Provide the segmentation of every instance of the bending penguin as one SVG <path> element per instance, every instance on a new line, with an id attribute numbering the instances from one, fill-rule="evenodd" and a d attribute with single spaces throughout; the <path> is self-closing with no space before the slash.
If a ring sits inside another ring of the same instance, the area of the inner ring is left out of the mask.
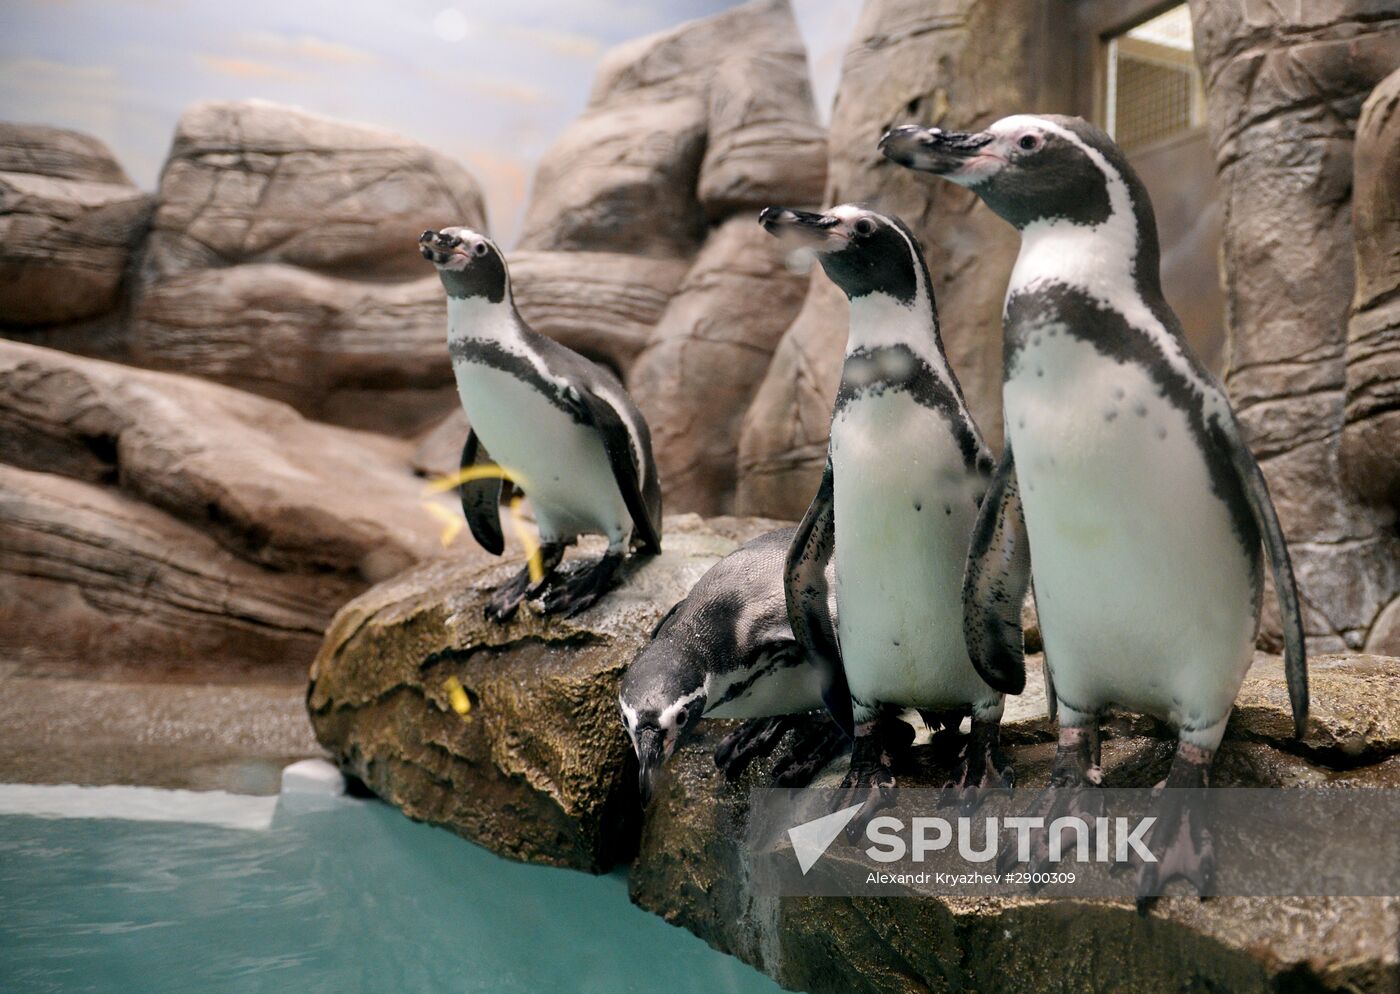
<path id="1" fill-rule="evenodd" d="M 1306 724 L 1308 692 L 1302 622 L 1288 551 L 1269 493 L 1222 387 L 1188 350 L 1179 321 L 1162 296 L 1155 218 L 1145 188 L 1111 138 L 1083 120 L 1056 116 L 1013 116 L 976 135 L 904 126 L 885 135 L 879 146 L 892 160 L 968 187 L 1021 232 L 1021 247 L 1008 288 L 1004 318 L 1005 449 L 976 530 L 966 582 L 965 625 L 974 663 L 990 684 L 1008 690 L 1024 683 L 1019 600 L 1032 576 L 1060 733 L 1051 785 L 1083 789 L 1099 783 L 1099 716 L 1110 704 L 1153 715 L 1178 729 L 1178 743 L 1166 787 L 1203 787 L 1252 655 L 1262 595 L 1261 542 L 1270 559 L 1283 621 L 1288 687 L 1298 734 Z M 1166 791 L 1149 844 L 1160 861 L 1139 866 L 1137 889 L 1142 902 L 1176 876 L 1208 892 L 1215 868 L 1209 835 L 1176 791 Z M 1088 790 L 1069 790 L 1070 807 L 1093 806 Z"/>
<path id="2" fill-rule="evenodd" d="M 767 231 L 814 251 L 827 274 L 850 299 L 849 339 L 831 426 L 828 459 L 819 490 L 796 534 L 785 570 L 790 621 L 797 639 L 834 674 L 824 700 L 838 720 L 853 727 L 852 760 L 843 787 L 875 798 L 894 782 L 891 759 L 876 732 L 876 718 L 894 708 L 915 707 L 938 723 L 955 725 L 970 713 L 972 733 L 955 784 L 960 787 L 1009 785 L 1013 775 L 998 746 L 1004 696 L 981 678 L 970 661 L 962 633 L 961 586 L 969 539 L 993 464 L 943 351 L 928 270 L 915 237 L 899 219 L 848 203 L 821 214 L 769 207 L 759 217 Z M 825 569 L 833 559 L 839 627 L 834 625 L 827 604 Z"/>
<path id="3" fill-rule="evenodd" d="M 639 762 L 640 789 L 644 804 L 653 796 L 663 765 L 704 717 L 751 719 L 718 745 L 714 761 L 733 781 L 753 759 L 772 751 L 789 727 L 798 729 L 797 739 L 774 769 L 775 779 L 782 785 L 805 783 L 845 749 L 849 740 L 836 724 L 819 715 L 815 728 L 805 719 L 808 712 L 823 709 L 822 689 L 827 679 L 818 660 L 803 654 L 789 627 L 783 583 L 784 563 L 796 529 L 791 527 L 771 531 L 745 544 L 712 567 L 660 621 L 649 644 L 639 654 L 624 675 L 618 700 L 622 718 Z"/>
<path id="4" fill-rule="evenodd" d="M 514 485 L 529 495 L 539 530 L 541 579 L 532 582 L 529 566 L 493 593 L 486 614 L 501 623 L 513 616 L 522 601 L 542 594 L 545 613 L 575 614 L 587 608 L 609 589 L 630 547 L 649 555 L 661 551 L 661 492 L 647 423 L 619 381 L 609 371 L 531 329 L 516 310 L 504 256 L 492 240 L 463 226 L 422 233 L 419 252 L 435 266 L 448 296 L 448 347 L 460 397 L 472 427 L 462 454 L 461 467 L 489 466 L 494 458 L 507 477 L 469 480 L 461 486 L 461 502 L 472 534 L 485 550 L 499 556 L 504 547 L 498 507 Z M 568 544 L 584 534 L 605 534 L 610 544 L 600 561 L 558 583 L 553 576 Z"/>

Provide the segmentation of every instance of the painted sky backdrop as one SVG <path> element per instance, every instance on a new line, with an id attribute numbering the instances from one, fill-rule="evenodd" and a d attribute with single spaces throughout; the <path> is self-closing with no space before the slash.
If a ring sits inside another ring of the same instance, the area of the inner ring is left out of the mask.
<path id="1" fill-rule="evenodd" d="M 59 125 L 92 133 L 108 143 L 137 184 L 153 190 L 180 112 L 199 100 L 262 98 L 337 117 L 387 127 L 462 159 L 485 187 L 493 232 L 509 245 L 517 234 L 527 191 L 538 157 L 585 105 L 595 68 L 608 47 L 736 5 L 728 0 L 331 0 L 3 0 L 0 4 L 0 119 Z M 859 0 L 793 0 L 809 54 L 820 112 L 828 113 L 844 51 L 858 12 Z"/>

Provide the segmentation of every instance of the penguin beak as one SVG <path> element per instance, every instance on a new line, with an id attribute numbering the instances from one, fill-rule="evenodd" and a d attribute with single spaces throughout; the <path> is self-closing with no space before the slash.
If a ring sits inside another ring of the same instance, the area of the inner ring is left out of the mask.
<path id="1" fill-rule="evenodd" d="M 425 259 L 437 265 L 442 265 L 448 262 L 455 254 L 466 258 L 466 253 L 456 251 L 462 244 L 461 239 L 443 232 L 436 231 L 429 229 L 422 233 L 418 241 L 420 253 Z"/>
<path id="2" fill-rule="evenodd" d="M 839 219 L 830 215 L 774 206 L 765 208 L 759 215 L 759 223 L 771 234 L 796 245 L 821 251 L 839 247 L 844 241 L 837 229 Z"/>
<path id="3" fill-rule="evenodd" d="M 994 136 L 987 132 L 975 133 L 950 132 L 940 129 L 906 125 L 887 132 L 880 140 L 878 148 L 887 157 L 899 164 L 914 170 L 936 174 L 957 182 L 984 178 L 984 171 L 978 169 L 979 176 L 971 175 L 977 163 L 1000 159 L 987 151 L 987 147 L 992 143 Z"/>
<path id="4" fill-rule="evenodd" d="M 639 767 L 639 791 L 643 806 L 649 805 L 659 783 L 663 765 L 666 759 L 665 738 L 660 729 L 650 728 L 642 728 L 637 731 L 635 740 Z"/>

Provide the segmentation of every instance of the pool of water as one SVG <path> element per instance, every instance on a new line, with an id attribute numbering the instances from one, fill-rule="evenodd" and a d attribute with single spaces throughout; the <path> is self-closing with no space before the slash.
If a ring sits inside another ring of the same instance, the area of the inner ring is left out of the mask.
<path id="1" fill-rule="evenodd" d="M 279 803 L 265 827 L 243 827 L 102 818 L 57 818 L 20 814 L 0 815 L 0 993 L 50 992 L 433 992 L 669 992 L 773 994 L 781 989 L 747 966 L 629 904 L 623 875 L 598 876 L 507 862 L 440 829 L 413 823 L 385 804 L 341 798 L 319 800 L 311 810 Z"/>

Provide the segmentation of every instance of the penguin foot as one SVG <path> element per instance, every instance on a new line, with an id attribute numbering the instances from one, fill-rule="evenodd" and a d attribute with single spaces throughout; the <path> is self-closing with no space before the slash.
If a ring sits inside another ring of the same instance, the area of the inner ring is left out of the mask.
<path id="1" fill-rule="evenodd" d="M 505 624 L 516 614 L 520 605 L 529 598 L 532 584 L 528 566 L 510 580 L 496 589 L 491 595 L 484 612 L 488 619 L 498 624 Z"/>
<path id="2" fill-rule="evenodd" d="M 1000 747 L 999 720 L 982 720 L 974 717 L 969 738 L 952 780 L 945 784 L 945 803 L 958 805 L 964 815 L 969 815 L 979 806 L 986 792 L 996 790 L 1008 790 L 1014 786 L 1015 778 L 1014 769 Z"/>
<path id="3" fill-rule="evenodd" d="M 1172 880 L 1181 879 L 1192 885 L 1203 900 L 1213 894 L 1216 866 L 1212 839 L 1197 791 L 1168 789 L 1161 792 L 1156 811 L 1157 819 L 1148 838 L 1147 847 L 1157 860 L 1150 863 L 1135 852 L 1131 853 L 1128 863 L 1118 865 L 1136 869 L 1135 903 L 1139 914 L 1145 916 Z"/>
<path id="4" fill-rule="evenodd" d="M 792 724 L 792 716 L 784 715 L 750 720 L 724 737 L 715 748 L 714 757 L 716 766 L 730 783 L 737 781 L 754 760 L 770 754 Z"/>
<path id="5" fill-rule="evenodd" d="M 1094 848 L 1097 819 L 1103 813 L 1103 798 L 1098 788 L 1103 776 L 1099 766 L 1099 735 L 1097 725 L 1089 726 L 1062 726 L 1049 785 L 1038 797 L 1027 813 L 1028 817 L 1041 819 L 1038 828 L 1028 829 L 1026 835 L 1008 833 L 1010 844 L 1001 845 L 997 863 L 999 872 L 1007 872 L 1019 863 L 1028 862 L 1032 876 L 1054 870 L 1057 862 L 1050 860 L 1050 834 L 1048 827 L 1061 817 L 1076 818 L 1083 824 L 1088 844 Z M 1043 886 L 1031 883 L 1032 894 Z"/>
<path id="6" fill-rule="evenodd" d="M 835 722 L 823 716 L 818 716 L 799 729 L 797 737 L 776 761 L 773 770 L 774 781 L 778 786 L 793 787 L 806 786 L 848 747 L 849 739 Z"/>
<path id="7" fill-rule="evenodd" d="M 859 803 L 865 805 L 845 830 L 848 840 L 857 840 L 863 835 L 869 822 L 881 810 L 894 804 L 892 789 L 896 782 L 892 767 L 893 762 L 877 731 L 878 722 L 870 721 L 857 726 L 849 769 L 839 786 L 838 807 L 843 808 Z"/>
<path id="8" fill-rule="evenodd" d="M 610 551 L 592 566 L 575 572 L 561 583 L 554 584 L 545 595 L 543 602 L 543 613 L 573 616 L 589 608 L 611 589 L 616 572 L 623 559 L 623 553 Z"/>

